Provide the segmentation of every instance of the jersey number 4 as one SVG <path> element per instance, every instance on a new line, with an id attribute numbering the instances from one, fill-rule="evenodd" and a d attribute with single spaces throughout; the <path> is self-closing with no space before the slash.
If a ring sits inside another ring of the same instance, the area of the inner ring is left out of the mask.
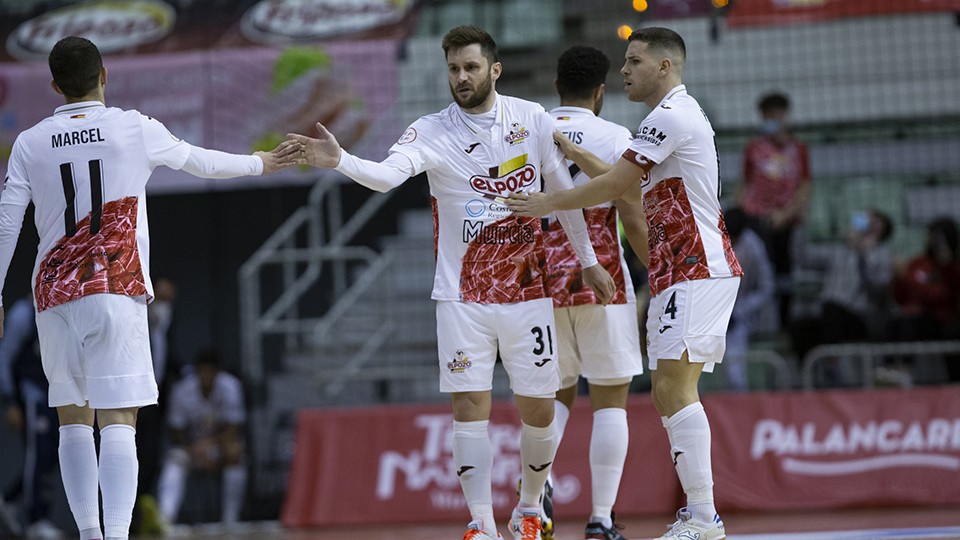
<path id="1" fill-rule="evenodd" d="M 77 227 L 76 204 L 76 190 L 74 170 L 74 165 L 71 161 L 59 166 L 66 206 L 64 213 L 65 235 L 70 238 L 76 234 Z M 100 230 L 103 207 L 102 160 L 90 160 L 88 164 L 90 184 L 91 206 L 89 231 L 91 235 L 99 234 Z"/>

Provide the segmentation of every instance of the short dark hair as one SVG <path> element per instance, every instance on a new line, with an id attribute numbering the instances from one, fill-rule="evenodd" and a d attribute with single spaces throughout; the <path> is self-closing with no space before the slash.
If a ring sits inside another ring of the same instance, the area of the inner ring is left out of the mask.
<path id="1" fill-rule="evenodd" d="M 483 55 L 488 59 L 490 66 L 499 61 L 499 55 L 496 43 L 490 34 L 478 27 L 469 25 L 454 27 L 443 37 L 442 46 L 445 55 L 449 54 L 450 50 L 463 48 L 473 44 L 479 44 Z"/>
<path id="2" fill-rule="evenodd" d="M 102 59 L 98 48 L 90 41 L 82 37 L 70 36 L 58 41 L 50 52 L 48 59 L 49 65 L 54 81 L 65 96 L 72 98 L 78 98 L 88 95 L 98 84 L 102 66 Z"/>
<path id="3" fill-rule="evenodd" d="M 789 98 L 786 94 L 779 92 L 773 92 L 763 95 L 758 102 L 758 108 L 761 113 L 768 113 L 778 111 L 786 111 L 790 109 L 790 102 Z"/>
<path id="4" fill-rule="evenodd" d="M 678 33 L 672 30 L 661 27 L 650 27 L 634 30 L 628 38 L 628 43 L 634 41 L 639 41 L 647 44 L 651 47 L 666 51 L 671 51 L 679 54 L 681 59 L 685 62 L 686 54 L 686 50 L 684 41 Z"/>
<path id="5" fill-rule="evenodd" d="M 894 226 L 892 218 L 888 214 L 876 208 L 872 208 L 868 210 L 879 222 L 881 228 L 879 232 L 879 236 L 878 240 L 882 242 L 885 241 L 891 237 L 894 231 Z"/>
<path id="6" fill-rule="evenodd" d="M 565 50 L 558 59 L 557 68 L 557 89 L 561 98 L 582 99 L 589 98 L 596 87 L 604 83 L 610 67 L 610 60 L 603 52 L 593 47 L 577 45 Z"/>

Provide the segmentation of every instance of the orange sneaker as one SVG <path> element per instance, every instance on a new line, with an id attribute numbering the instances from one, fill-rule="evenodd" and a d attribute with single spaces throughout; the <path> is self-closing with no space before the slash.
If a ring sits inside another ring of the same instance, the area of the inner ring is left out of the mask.
<path id="1" fill-rule="evenodd" d="M 495 537 L 489 532 L 483 530 L 481 521 L 474 521 L 468 524 L 468 528 L 462 540 L 503 540 L 503 537 L 497 532 Z"/>
<path id="2" fill-rule="evenodd" d="M 542 525 L 539 508 L 528 508 L 520 509 L 518 506 L 513 512 L 510 522 L 510 529 L 513 534 L 515 540 L 542 540 Z"/>

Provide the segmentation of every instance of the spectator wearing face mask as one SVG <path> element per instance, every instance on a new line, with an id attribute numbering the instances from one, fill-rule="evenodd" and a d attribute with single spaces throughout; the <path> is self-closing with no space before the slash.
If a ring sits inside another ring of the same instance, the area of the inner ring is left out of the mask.
<path id="1" fill-rule="evenodd" d="M 803 221 L 807 211 L 810 194 L 810 170 L 807 146 L 792 135 L 789 120 L 791 104 L 788 97 L 781 93 L 771 93 L 762 97 L 757 105 L 761 116 L 760 135 L 749 142 L 744 151 L 743 162 L 743 180 L 738 197 L 739 204 L 750 219 L 752 228 L 763 238 L 777 278 L 781 320 L 787 322 L 789 313 L 791 260 L 791 244 L 794 231 Z"/>

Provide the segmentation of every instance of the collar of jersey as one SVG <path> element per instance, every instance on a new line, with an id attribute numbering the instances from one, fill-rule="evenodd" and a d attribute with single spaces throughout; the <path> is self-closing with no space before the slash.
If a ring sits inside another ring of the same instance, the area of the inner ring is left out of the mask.
<path id="1" fill-rule="evenodd" d="M 670 99 L 675 95 L 682 92 L 685 93 L 686 89 L 684 84 L 680 84 L 670 90 L 657 106 L 658 107 L 666 102 Z"/>
<path id="2" fill-rule="evenodd" d="M 93 108 L 104 108 L 105 106 L 101 101 L 86 101 L 84 102 L 77 102 L 63 105 L 55 109 L 54 114 L 68 114 L 83 110 L 87 110 Z"/>
<path id="3" fill-rule="evenodd" d="M 551 110 L 549 114 L 554 115 L 563 113 L 572 114 L 583 115 L 596 116 L 592 110 L 586 108 L 574 106 L 560 106 Z"/>
<path id="4" fill-rule="evenodd" d="M 473 135 L 478 136 L 482 133 L 490 131 L 491 132 L 502 124 L 503 114 L 503 104 L 498 93 L 495 93 L 496 118 L 490 130 L 483 130 L 476 125 L 470 118 L 468 113 L 467 113 L 458 105 L 455 106 L 456 112 L 465 126 Z"/>

